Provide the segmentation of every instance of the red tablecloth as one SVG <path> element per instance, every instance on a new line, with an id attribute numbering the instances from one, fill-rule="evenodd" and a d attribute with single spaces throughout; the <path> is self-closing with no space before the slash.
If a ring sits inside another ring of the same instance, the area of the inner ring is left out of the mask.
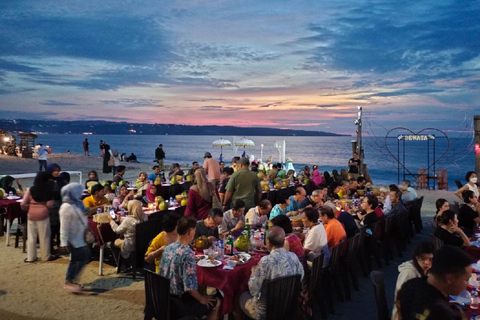
<path id="1" fill-rule="evenodd" d="M 113 241 L 118 238 L 118 236 L 112 229 L 110 225 L 111 224 L 106 223 L 96 224 L 98 223 L 94 222 L 92 218 L 88 218 L 88 224 L 89 228 L 95 236 L 97 241 L 97 244 L 100 246 L 104 245 L 105 243 Z"/>
<path id="2" fill-rule="evenodd" d="M 220 290 L 224 293 L 224 297 L 222 305 L 222 315 L 231 313 L 233 309 L 234 296 L 248 290 L 248 281 L 250 277 L 252 267 L 257 265 L 263 255 L 259 254 L 253 254 L 252 259 L 243 265 L 238 265 L 232 270 L 226 270 L 222 268 L 227 262 L 223 262 L 221 266 L 209 268 L 197 266 L 197 279 L 199 284 L 202 285 L 216 288 Z"/>
<path id="3" fill-rule="evenodd" d="M 22 210 L 20 206 L 20 202 L 17 202 L 17 200 L 4 199 L 0 199 L 0 207 L 2 207 L 6 209 L 5 219 L 9 219 L 11 221 L 16 218 L 20 217 L 25 218 L 27 217 L 27 212 Z"/>

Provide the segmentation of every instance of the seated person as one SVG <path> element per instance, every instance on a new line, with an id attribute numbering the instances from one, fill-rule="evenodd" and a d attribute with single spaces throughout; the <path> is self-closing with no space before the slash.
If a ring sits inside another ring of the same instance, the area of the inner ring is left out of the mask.
<path id="1" fill-rule="evenodd" d="M 94 170 L 93 170 L 88 173 L 88 178 L 85 182 L 85 189 L 90 190 L 90 187 L 94 185 L 99 183 L 99 178 L 97 172 Z"/>
<path id="2" fill-rule="evenodd" d="M 138 177 L 137 182 L 136 180 L 135 186 L 137 189 L 134 194 L 134 196 L 137 200 L 141 200 L 148 187 L 149 183 L 148 177 L 146 172 L 141 172 Z"/>
<path id="3" fill-rule="evenodd" d="M 300 275 L 302 279 L 304 275 L 304 269 L 298 258 L 293 252 L 289 252 L 284 248 L 285 238 L 285 233 L 282 228 L 275 226 L 269 230 L 266 241 L 267 248 L 271 253 L 263 257 L 255 268 L 253 268 L 251 276 L 248 283 L 249 291 L 242 293 L 240 297 L 240 306 L 247 316 L 254 319 L 263 319 L 265 316 L 265 295 L 261 294 L 264 281 L 292 275 Z"/>
<path id="4" fill-rule="evenodd" d="M 453 295 L 457 296 L 468 287 L 468 280 L 471 275 L 472 269 L 471 265 L 473 261 L 469 255 L 460 249 L 450 246 L 444 246 L 434 253 L 431 267 L 426 278 L 415 278 L 408 281 L 404 284 L 398 294 L 399 313 L 403 320 L 461 319 L 462 318 L 458 310 L 453 309 L 449 302 L 449 295 Z"/>
<path id="5" fill-rule="evenodd" d="M 322 191 L 320 190 L 314 190 L 310 196 L 306 196 L 304 200 L 302 202 L 300 206 L 300 210 L 306 207 L 313 207 L 319 209 L 322 205 L 323 207 L 322 195 Z"/>
<path id="6" fill-rule="evenodd" d="M 107 183 L 103 188 L 104 190 L 104 196 L 107 200 L 108 198 L 109 203 L 112 203 L 116 196 L 116 195 L 112 190 L 111 185 Z"/>
<path id="7" fill-rule="evenodd" d="M 290 219 L 285 215 L 279 215 L 269 221 L 270 225 L 279 227 L 284 230 L 285 234 L 284 248 L 288 251 L 295 253 L 304 267 L 306 267 L 306 261 L 305 254 L 303 250 L 303 245 L 301 240 L 293 231 L 292 225 Z"/>
<path id="8" fill-rule="evenodd" d="M 129 162 L 137 162 L 137 157 L 134 153 L 130 153 L 132 154 L 126 158 L 126 161 Z"/>
<path id="9" fill-rule="evenodd" d="M 244 201 L 240 199 L 235 199 L 232 204 L 231 209 L 223 213 L 223 219 L 221 224 L 219 225 L 218 230 L 220 237 L 225 237 L 230 231 L 235 238 L 241 235 L 242 231 L 244 230 L 245 222 L 245 218 L 244 214 L 245 210 L 245 205 Z"/>
<path id="10" fill-rule="evenodd" d="M 126 171 L 126 167 L 122 165 L 121 165 L 117 167 L 117 172 L 114 176 L 113 178 L 113 182 L 118 186 L 119 186 L 122 184 L 122 180 L 124 185 L 125 183 L 123 176 L 124 176 Z"/>
<path id="11" fill-rule="evenodd" d="M 157 195 L 157 192 L 156 185 L 152 184 L 149 184 L 147 187 L 145 195 L 142 199 L 142 202 L 147 205 L 150 203 L 155 203 L 155 199 Z"/>
<path id="12" fill-rule="evenodd" d="M 365 196 L 361 203 L 361 208 L 362 210 L 357 212 L 356 214 L 359 220 L 361 225 L 367 228 L 371 228 L 372 225 L 378 221 L 378 218 L 375 212 L 375 208 L 377 208 L 378 204 L 378 200 L 376 196 L 370 194 L 370 195 Z"/>
<path id="13" fill-rule="evenodd" d="M 339 198 L 349 198 L 350 196 L 350 185 L 348 181 L 347 180 L 343 180 L 341 183 L 341 186 L 337 194 L 338 194 Z"/>
<path id="14" fill-rule="evenodd" d="M 384 215 L 388 215 L 390 212 L 392 208 L 392 205 L 390 199 L 390 190 L 387 186 L 383 186 L 379 188 L 380 194 L 380 198 L 383 199 L 383 203 L 379 198 L 379 204 L 382 208 Z"/>
<path id="15" fill-rule="evenodd" d="M 445 199 L 439 198 L 441 199 L 437 199 L 435 203 L 437 211 L 434 217 L 434 227 L 436 227 L 440 225 L 441 216 L 445 211 L 450 210 L 449 202 Z"/>
<path id="16" fill-rule="evenodd" d="M 116 210 L 126 209 L 125 205 L 127 204 L 129 200 L 133 200 L 134 198 L 134 191 L 132 190 L 129 192 L 126 186 L 117 187 L 118 190 L 119 188 L 119 193 L 117 197 L 113 200 L 112 205 L 112 207 Z"/>
<path id="17" fill-rule="evenodd" d="M 192 162 L 192 168 L 189 169 L 188 174 L 189 175 L 193 176 L 195 173 L 195 172 L 199 167 L 199 163 L 197 161 L 193 161 L 195 162 Z"/>
<path id="18" fill-rule="evenodd" d="M 301 206 L 303 201 L 305 200 L 306 195 L 306 191 L 303 187 L 299 187 L 295 189 L 295 194 L 291 196 L 290 197 L 290 203 L 288 207 L 287 208 L 287 216 L 297 215 L 298 214 L 298 210 L 302 208 Z"/>
<path id="19" fill-rule="evenodd" d="M 358 230 L 358 227 L 355 221 L 355 219 L 350 212 L 344 211 L 339 211 L 333 203 L 329 202 L 325 204 L 325 207 L 330 207 L 333 211 L 338 220 L 343 226 L 345 230 L 347 238 L 351 238 L 355 235 Z"/>
<path id="20" fill-rule="evenodd" d="M 152 168 L 153 172 L 149 175 L 148 176 L 149 183 L 154 184 L 156 179 L 159 178 L 161 182 L 160 169 L 159 165 L 154 165 Z"/>
<path id="21" fill-rule="evenodd" d="M 148 219 L 143 211 L 141 202 L 137 200 L 132 200 L 128 202 L 128 215 L 119 225 L 108 215 L 110 221 L 110 225 L 113 231 L 119 235 L 123 235 L 125 237 L 122 239 L 116 239 L 114 243 L 116 247 L 119 247 L 121 251 L 122 257 L 126 259 L 130 256 L 131 252 L 135 251 L 135 237 L 136 225 L 140 223 L 144 222 Z"/>
<path id="22" fill-rule="evenodd" d="M 464 230 L 465 234 L 470 237 L 472 236 L 476 227 L 480 222 L 479 212 L 480 210 L 480 205 L 477 198 L 472 190 L 467 190 L 462 193 L 462 195 L 465 203 L 459 208 L 458 217 L 458 226 Z"/>
<path id="23" fill-rule="evenodd" d="M 443 241 L 444 245 L 448 245 L 460 247 L 465 246 L 471 246 L 470 242 L 468 238 L 463 231 L 463 230 L 458 227 L 458 221 L 457 216 L 452 210 L 446 210 L 442 215 L 440 221 L 440 227 L 437 227 L 434 232 L 434 236 L 438 238 Z"/>
<path id="24" fill-rule="evenodd" d="M 9 192 L 12 192 L 14 196 L 15 195 L 20 196 L 24 194 L 22 186 L 20 179 L 16 179 L 17 186 L 18 186 L 18 190 L 16 190 L 13 186 L 13 182 L 16 180 L 11 176 L 6 176 L 0 179 L 0 188 L 4 189 L 5 193 L 5 197 L 9 195 Z"/>
<path id="25" fill-rule="evenodd" d="M 365 190 L 366 188 L 369 184 L 370 183 L 367 183 L 365 178 L 361 176 L 357 178 L 357 190 Z"/>
<path id="26" fill-rule="evenodd" d="M 109 200 L 105 197 L 104 187 L 100 184 L 96 184 L 91 187 L 91 195 L 83 199 L 84 204 L 87 209 L 87 214 L 90 215 L 97 213 L 97 209 L 100 207 L 103 213 L 103 207 L 110 204 Z"/>
<path id="27" fill-rule="evenodd" d="M 335 218 L 335 214 L 333 210 L 328 206 L 324 206 L 324 207 L 320 209 L 320 218 L 324 226 L 326 232 L 329 251 L 333 246 L 340 244 L 339 243 L 346 238 L 346 232 L 344 228 L 340 222 Z"/>
<path id="28" fill-rule="evenodd" d="M 302 214 L 302 221 L 304 226 L 308 229 L 304 243 L 304 252 L 306 256 L 307 260 L 312 261 L 318 256 L 325 252 L 324 267 L 328 266 L 330 254 L 328 248 L 328 242 L 326 232 L 323 224 L 318 222 L 319 218 L 319 213 L 317 209 L 311 208 L 306 208 Z"/>
<path id="29" fill-rule="evenodd" d="M 418 198 L 418 195 L 416 191 L 412 186 L 411 188 L 411 184 L 410 180 L 403 180 L 402 183 L 403 184 L 407 186 L 407 188 L 408 192 L 412 193 L 415 200 L 416 199 Z"/>
<path id="30" fill-rule="evenodd" d="M 350 188 L 349 193 L 352 197 L 357 191 L 358 184 L 356 179 L 350 179 L 348 180 L 349 184 L 349 190 Z"/>
<path id="31" fill-rule="evenodd" d="M 277 203 L 272 209 L 270 213 L 270 219 L 272 219 L 280 215 L 287 215 L 287 208 L 290 202 L 290 198 L 284 194 L 280 194 L 277 199 Z"/>
<path id="32" fill-rule="evenodd" d="M 252 229 L 257 229 L 262 227 L 267 221 L 271 210 L 272 210 L 272 206 L 270 201 L 266 199 L 262 200 L 258 205 L 248 211 L 245 217 L 245 221 L 249 224 Z"/>
<path id="33" fill-rule="evenodd" d="M 339 195 L 342 188 L 342 186 L 341 184 L 337 182 L 333 182 L 331 186 L 331 193 L 329 197 L 331 199 L 337 200 L 340 199 L 340 195 Z"/>
<path id="34" fill-rule="evenodd" d="M 403 204 L 406 205 L 407 205 L 407 203 L 411 202 L 417 199 L 416 194 L 410 191 L 409 192 L 409 188 L 407 184 L 401 183 L 398 187 L 402 193 L 402 195 L 401 199 Z"/>
<path id="35" fill-rule="evenodd" d="M 180 218 L 181 217 L 173 212 L 169 212 L 164 215 L 162 222 L 163 227 L 163 231 L 154 238 L 150 244 L 145 254 L 145 261 L 148 263 L 155 263 L 155 272 L 159 274 L 159 267 L 161 258 L 164 251 L 167 246 L 173 243 L 177 240 L 177 223 Z"/>
<path id="36" fill-rule="evenodd" d="M 182 216 L 177 224 L 177 230 L 178 236 L 177 241 L 167 246 L 165 249 L 160 262 L 159 273 L 162 276 L 170 279 L 171 309 L 171 319 L 177 319 L 189 316 L 194 316 L 200 318 L 204 315 L 208 315 L 208 319 L 218 319 L 221 307 L 221 299 L 202 294 L 198 291 L 197 272 L 197 268 L 194 251 L 189 246 L 194 238 L 197 222 L 193 217 Z"/>
<path id="37" fill-rule="evenodd" d="M 206 236 L 210 241 L 214 241 L 214 240 L 219 238 L 218 226 L 222 224 L 223 218 L 223 213 L 221 209 L 217 208 L 212 208 L 208 216 L 203 220 L 198 220 L 195 231 L 195 235 L 194 240 L 201 236 Z"/>
<path id="38" fill-rule="evenodd" d="M 168 178 L 171 179 L 173 176 L 178 175 L 183 176 L 184 174 L 184 173 L 180 168 L 180 164 L 176 163 L 173 163 L 172 166 L 173 169 L 169 172 Z"/>

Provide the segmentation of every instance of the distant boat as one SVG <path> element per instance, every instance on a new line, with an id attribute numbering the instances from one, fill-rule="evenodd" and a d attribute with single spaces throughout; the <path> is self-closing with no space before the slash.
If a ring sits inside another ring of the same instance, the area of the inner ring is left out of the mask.
<path id="1" fill-rule="evenodd" d="M 81 134 L 86 135 L 91 135 L 94 133 L 90 132 L 84 132 Z"/>

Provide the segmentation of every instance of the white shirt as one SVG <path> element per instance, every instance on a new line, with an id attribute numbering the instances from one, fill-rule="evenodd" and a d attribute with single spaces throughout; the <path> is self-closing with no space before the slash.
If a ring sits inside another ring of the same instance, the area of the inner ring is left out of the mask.
<path id="1" fill-rule="evenodd" d="M 265 215 L 260 215 L 259 211 L 258 210 L 258 206 L 254 206 L 256 207 L 250 209 L 247 213 L 245 217 L 245 221 L 249 220 L 248 221 L 248 224 L 254 226 L 254 228 L 258 228 L 262 226 L 263 224 L 267 222 L 269 216 Z"/>
<path id="2" fill-rule="evenodd" d="M 304 248 L 311 251 L 307 257 L 308 260 L 312 260 L 316 257 L 320 255 L 324 249 L 326 249 L 325 258 L 327 258 L 327 254 L 329 256 L 327 244 L 328 243 L 327 238 L 326 232 L 323 224 L 319 223 L 319 224 L 310 229 L 307 233 L 304 243 Z"/>

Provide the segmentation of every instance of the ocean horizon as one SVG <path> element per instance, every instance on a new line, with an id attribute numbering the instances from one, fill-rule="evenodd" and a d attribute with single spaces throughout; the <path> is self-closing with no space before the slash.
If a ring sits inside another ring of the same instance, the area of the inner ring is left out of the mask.
<path id="1" fill-rule="evenodd" d="M 403 146 L 394 139 L 385 142 L 385 138 L 375 137 L 363 137 L 363 146 L 365 153 L 365 162 L 374 183 L 384 185 L 396 183 L 404 177 L 414 182 L 412 176 L 417 173 L 419 169 L 426 169 L 430 164 L 430 175 L 436 175 L 439 169 L 447 169 L 449 189 L 456 190 L 455 180 L 459 180 L 465 183 L 464 178 L 466 172 L 475 169 L 475 155 L 472 145 L 472 140 L 468 138 L 437 139 L 434 148 L 431 142 L 427 149 L 426 142 L 416 141 L 405 142 L 405 158 L 403 152 Z M 205 152 L 210 152 L 214 158 L 219 159 L 221 148 L 212 146 L 213 141 L 221 138 L 229 140 L 233 143 L 234 137 L 230 136 L 123 135 L 40 134 L 34 142 L 50 146 L 53 153 L 62 153 L 83 154 L 83 142 L 86 137 L 89 141 L 89 155 L 100 156 L 99 141 L 103 140 L 110 145 L 112 150 L 117 149 L 120 154 L 125 153 L 127 157 L 132 151 L 137 157 L 139 162 L 154 164 L 154 151 L 161 142 L 166 153 L 165 166 L 177 162 L 184 166 L 191 166 L 193 161 L 198 161 L 202 165 Z M 275 143 L 285 140 L 286 144 L 286 157 L 291 159 L 297 172 L 307 165 L 318 165 L 320 171 L 327 171 L 347 169 L 347 164 L 352 154 L 351 141 L 356 137 L 346 136 L 335 137 L 259 136 L 248 136 L 256 145 L 251 147 L 237 147 L 236 153 L 232 146 L 223 148 L 222 152 L 224 161 L 228 164 L 234 156 L 241 156 L 244 151 L 248 156 L 252 155 L 258 160 L 263 154 L 263 161 L 271 157 L 274 163 L 279 161 L 279 153 L 275 147 Z M 396 160 L 398 156 L 405 167 L 400 166 Z M 438 162 L 433 164 L 433 152 Z M 237 141 L 244 137 L 236 136 Z M 449 151 L 445 152 L 449 145 Z M 445 153 L 444 157 L 440 158 Z"/>

